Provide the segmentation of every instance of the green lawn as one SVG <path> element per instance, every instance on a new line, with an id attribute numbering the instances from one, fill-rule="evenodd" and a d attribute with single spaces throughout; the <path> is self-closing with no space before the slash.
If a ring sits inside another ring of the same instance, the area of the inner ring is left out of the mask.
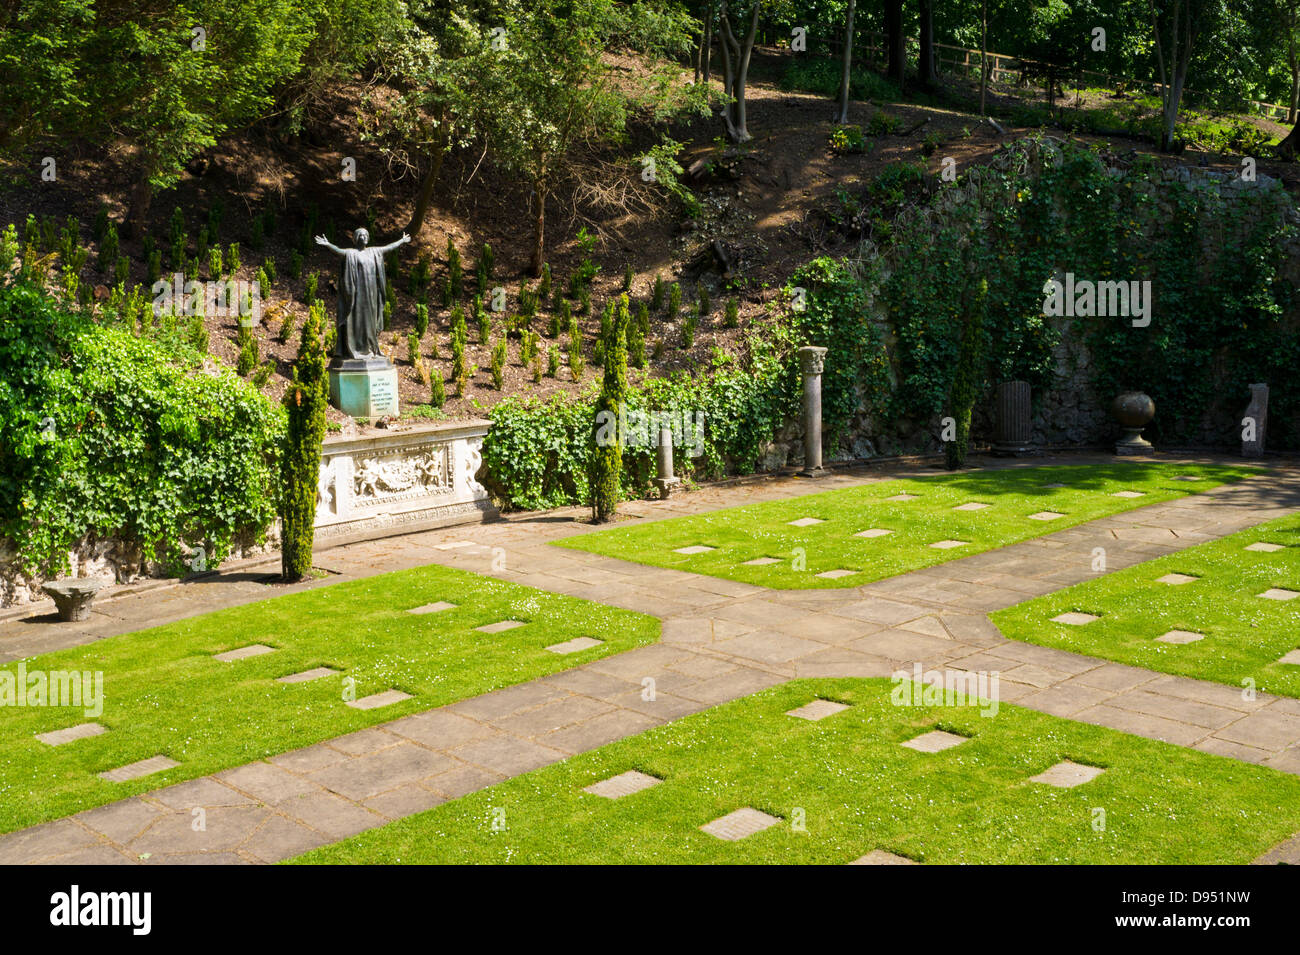
<path id="1" fill-rule="evenodd" d="M 1300 698 L 1300 664 L 1280 664 L 1278 659 L 1300 647 L 1300 598 L 1277 600 L 1257 596 L 1270 589 L 1300 591 L 1300 516 L 1287 516 L 1217 541 L 1210 542 L 999 611 L 991 617 L 1008 638 L 1059 648 L 1155 670 L 1242 687 L 1249 678 L 1259 690 Z M 1092 614 L 1100 618 L 1080 626 L 1053 622 L 1052 618 L 1069 611 Z M 1156 639 L 1174 630 L 1203 634 L 1203 639 L 1178 645 Z M 1246 547 L 1259 542 L 1284 546 L 1275 552 L 1247 551 Z M 1174 585 L 1158 581 L 1170 573 L 1198 578 Z"/>
<path id="2" fill-rule="evenodd" d="M 780 589 L 852 587 L 1032 538 L 1094 519 L 1197 492 L 1259 472 L 1252 468 L 1131 463 L 1115 463 L 967 472 L 885 482 L 591 533 L 556 544 L 622 559 Z M 962 545 L 938 550 L 931 544 L 959 540 Z M 1029 516 L 1051 511 L 1062 516 L 1042 521 Z M 679 548 L 710 547 L 708 552 L 681 554 Z M 840 570 L 854 573 L 829 579 L 817 575 Z M 821 523 L 795 527 L 789 522 L 809 518 Z M 953 510 L 971 503 L 990 505 L 978 510 Z M 889 531 L 885 536 L 855 536 L 868 530 Z M 886 500 L 900 494 L 916 495 L 913 500 Z M 1124 491 L 1140 493 L 1140 497 L 1114 497 Z M 745 565 L 755 559 L 773 561 L 759 565 Z"/>
<path id="3" fill-rule="evenodd" d="M 299 857 L 303 863 L 847 863 L 877 848 L 927 863 L 1247 863 L 1300 829 L 1300 777 L 1003 704 L 991 719 L 973 707 L 906 707 L 891 705 L 889 680 L 843 679 L 792 682 L 592 751 Z M 744 806 L 779 817 L 777 825 L 738 841 L 725 841 L 700 831 L 700 826 Z M 583 787 L 633 769 L 664 780 L 650 788 L 615 800 L 583 792 Z M 1029 781 L 1063 759 L 1104 768 L 1102 775 L 1070 790 Z M 972 738 L 938 754 L 917 752 L 898 744 L 936 727 Z M 851 708 L 812 723 L 785 714 L 819 696 L 850 704 Z"/>
<path id="4" fill-rule="evenodd" d="M 86 716 L 81 708 L 0 707 L 0 832 L 10 831 L 165 785 L 238 765 L 567 668 L 658 640 L 659 623 L 651 617 L 450 569 L 430 566 L 287 595 L 28 659 L 26 671 L 103 671 L 105 701 L 102 716 Z M 180 762 L 177 767 L 131 782 L 109 783 L 96 774 L 160 754 Z M 108 728 L 108 732 L 54 747 L 35 740 L 34 735 L 90 721 Z M 355 699 L 395 688 L 413 698 L 371 710 L 354 709 L 343 702 L 348 679 L 355 680 Z M 544 648 L 582 635 L 604 641 L 600 646 L 563 656 Z M 276 651 L 232 662 L 218 662 L 212 654 L 261 643 Z M 276 678 L 326 666 L 340 672 L 309 682 L 282 684 Z M 522 621 L 526 625 L 488 635 L 473 628 L 506 620 Z M 458 605 L 452 610 L 416 615 L 407 610 L 441 600 Z M 17 675 L 18 663 L 0 668 Z"/>

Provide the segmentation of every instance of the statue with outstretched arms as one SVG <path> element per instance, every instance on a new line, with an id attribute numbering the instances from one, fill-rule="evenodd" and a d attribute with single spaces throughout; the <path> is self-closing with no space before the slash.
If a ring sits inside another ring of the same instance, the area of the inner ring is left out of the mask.
<path id="1" fill-rule="evenodd" d="M 366 228 L 358 228 L 355 233 L 355 248 L 345 249 L 335 246 L 322 235 L 315 237 L 317 243 L 342 257 L 338 285 L 339 290 L 335 358 L 339 360 L 373 358 L 380 355 L 378 336 L 383 326 L 383 315 L 386 292 L 386 278 L 383 255 L 412 240 L 408 234 L 386 246 L 368 248 L 369 234 Z"/>

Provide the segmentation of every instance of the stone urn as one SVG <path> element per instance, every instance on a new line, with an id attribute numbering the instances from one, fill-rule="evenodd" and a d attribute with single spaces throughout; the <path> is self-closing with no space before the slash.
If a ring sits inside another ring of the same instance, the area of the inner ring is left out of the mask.
<path id="1" fill-rule="evenodd" d="M 1129 391 L 1116 396 L 1111 408 L 1112 414 L 1124 431 L 1124 435 L 1116 444 L 1116 454 L 1122 455 L 1143 454 L 1151 452 L 1153 446 L 1140 435 L 1142 431 L 1155 416 L 1155 403 L 1149 396 L 1139 391 Z"/>

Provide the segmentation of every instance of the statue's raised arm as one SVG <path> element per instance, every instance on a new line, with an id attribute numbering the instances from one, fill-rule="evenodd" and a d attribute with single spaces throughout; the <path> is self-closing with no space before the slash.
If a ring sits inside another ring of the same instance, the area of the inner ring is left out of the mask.
<path id="1" fill-rule="evenodd" d="M 315 240 L 316 244 L 324 247 L 337 254 L 341 255 L 345 254 L 345 250 L 336 246 L 329 242 L 327 238 L 323 235 L 316 235 Z"/>
<path id="2" fill-rule="evenodd" d="M 380 247 L 378 251 L 385 254 L 398 248 L 403 245 L 412 241 L 410 235 L 404 232 L 399 239 L 388 245 Z"/>

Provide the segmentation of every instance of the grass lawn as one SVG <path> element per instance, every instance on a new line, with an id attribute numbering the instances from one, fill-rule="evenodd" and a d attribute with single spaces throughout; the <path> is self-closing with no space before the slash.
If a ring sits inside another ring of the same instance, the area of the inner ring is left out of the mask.
<path id="1" fill-rule="evenodd" d="M 780 589 L 852 587 L 1036 537 L 1090 520 L 1201 491 L 1260 471 L 1245 467 L 1115 463 L 980 471 L 897 480 L 602 531 L 571 538 L 556 544 L 622 559 Z M 930 545 L 957 541 L 961 544 L 940 549 Z M 790 522 L 805 520 L 817 521 L 800 527 Z M 961 510 L 957 507 L 981 504 L 987 507 Z M 913 495 L 909 500 L 889 500 L 899 495 Z M 678 550 L 708 548 L 686 554 Z M 1114 496 L 1127 491 L 1141 496 Z"/>
<path id="2" fill-rule="evenodd" d="M 892 705 L 890 680 L 798 680 L 577 756 L 300 857 L 303 863 L 848 863 L 877 848 L 926 863 L 1247 863 L 1300 829 L 1300 777 L 1004 704 L 990 719 L 974 707 L 906 707 Z M 718 838 L 698 828 L 744 806 L 779 818 L 770 828 L 734 842 Z M 583 788 L 631 769 L 657 777 L 663 782 L 615 800 L 584 792 Z M 1076 788 L 1063 789 L 1029 780 L 1066 759 L 1105 770 Z M 936 727 L 972 738 L 942 752 L 923 753 L 899 745 Z M 852 705 L 815 723 L 785 713 L 820 697 Z"/>
<path id="3" fill-rule="evenodd" d="M 994 613 L 991 618 L 1008 638 L 1050 646 L 1164 672 L 1243 687 L 1243 680 L 1252 679 L 1257 689 L 1300 698 L 1300 651 L 1288 665 L 1277 661 L 1300 648 L 1300 597 L 1280 600 L 1258 596 L 1271 590 L 1300 592 L 1300 516 L 1287 516 L 1227 537 L 1154 560 Z M 1053 622 L 1052 617 L 1072 611 L 1094 615 L 1099 618 L 1079 626 Z M 1175 630 L 1203 636 L 1189 643 L 1170 643 L 1157 639 Z M 1159 582 L 1171 573 L 1197 579 L 1171 583 Z M 1260 544 L 1282 546 L 1270 552 L 1245 549 Z"/>
<path id="4" fill-rule="evenodd" d="M 86 715 L 82 708 L 7 705 L 0 709 L 0 832 L 10 831 L 169 784 L 245 763 L 537 677 L 658 640 L 659 624 L 651 617 L 451 569 L 429 566 L 287 595 L 28 659 L 26 671 L 103 671 L 104 707 L 100 717 Z M 173 758 L 181 765 L 131 782 L 107 782 L 96 775 L 156 755 Z M 35 739 L 34 735 L 94 721 L 107 728 L 105 733 L 52 747 Z M 413 698 L 367 711 L 344 704 L 348 680 L 354 681 L 355 699 L 397 688 Z M 544 648 L 581 636 L 604 641 L 598 646 L 563 656 Z M 226 663 L 212 655 L 255 644 L 273 647 L 275 651 Z M 339 671 L 307 682 L 280 683 L 277 678 L 322 667 Z M 414 615 L 406 611 L 441 600 L 457 607 Z M 507 620 L 526 624 L 492 634 L 474 629 Z M 18 663 L 0 668 L 16 676 Z"/>

